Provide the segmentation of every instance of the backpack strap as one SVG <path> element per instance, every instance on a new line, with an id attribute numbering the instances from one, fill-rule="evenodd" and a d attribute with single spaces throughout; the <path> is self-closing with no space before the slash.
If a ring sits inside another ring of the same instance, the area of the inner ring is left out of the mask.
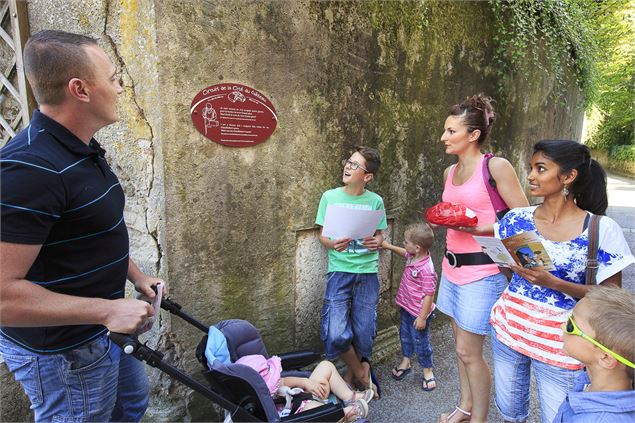
<path id="1" fill-rule="evenodd" d="M 483 175 L 483 179 L 490 198 L 490 200 L 496 214 L 497 219 L 500 220 L 509 210 L 509 208 L 498 192 L 495 179 L 491 175 L 489 168 L 489 160 L 495 156 L 491 153 L 486 153 L 484 156 L 482 171 Z"/>
<path id="2" fill-rule="evenodd" d="M 602 216 L 593 214 L 590 219 L 588 230 L 588 253 L 586 267 L 586 275 L 585 284 L 590 285 L 595 285 L 595 280 L 598 269 L 599 263 L 597 259 L 597 255 L 599 239 L 599 223 Z"/>

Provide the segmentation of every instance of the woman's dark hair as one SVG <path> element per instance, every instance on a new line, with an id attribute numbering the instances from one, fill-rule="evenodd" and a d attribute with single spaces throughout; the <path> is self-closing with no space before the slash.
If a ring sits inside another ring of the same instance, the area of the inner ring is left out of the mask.
<path id="1" fill-rule="evenodd" d="M 567 174 L 573 170 L 577 170 L 577 176 L 574 181 L 568 188 L 578 207 L 584 210 L 600 215 L 604 215 L 608 205 L 606 174 L 601 165 L 595 160 L 591 159 L 590 149 L 586 146 L 575 141 L 567 140 L 542 140 L 534 145 L 534 153 L 541 152 L 547 157 L 559 165 L 561 169 L 560 174 Z"/>
<path id="2" fill-rule="evenodd" d="M 469 133 L 475 130 L 480 130 L 480 135 L 477 143 L 479 145 L 483 144 L 490 132 L 496 117 L 492 105 L 493 99 L 481 93 L 468 98 L 462 103 L 453 105 L 449 110 L 449 115 L 461 117 L 468 128 Z"/>

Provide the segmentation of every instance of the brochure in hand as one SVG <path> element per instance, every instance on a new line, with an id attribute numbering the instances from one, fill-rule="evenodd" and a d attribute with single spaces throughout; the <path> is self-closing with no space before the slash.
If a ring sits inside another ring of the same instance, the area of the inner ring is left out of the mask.
<path id="1" fill-rule="evenodd" d="M 556 269 L 535 231 L 520 233 L 502 240 L 493 237 L 473 236 L 474 240 L 482 247 L 483 251 L 499 266 L 508 267 L 512 265 L 516 265 L 528 268 L 543 269 L 548 271 Z"/>

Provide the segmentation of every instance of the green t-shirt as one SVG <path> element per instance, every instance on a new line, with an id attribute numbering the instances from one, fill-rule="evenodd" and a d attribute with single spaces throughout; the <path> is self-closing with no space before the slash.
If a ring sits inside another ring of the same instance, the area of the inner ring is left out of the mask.
<path id="1" fill-rule="evenodd" d="M 341 252 L 331 249 L 328 250 L 328 272 L 338 271 L 352 273 L 377 273 L 378 269 L 378 259 L 379 255 L 377 251 L 369 251 L 361 242 L 361 240 L 355 240 L 350 242 L 348 248 Z M 347 194 L 341 186 L 324 192 L 320 201 L 315 222 L 318 225 L 323 226 L 325 218 L 327 205 L 335 205 L 344 207 L 361 209 L 366 210 L 384 210 L 384 206 L 382 198 L 378 195 L 370 191 L 366 190 L 359 196 L 352 196 Z M 387 223 L 385 214 L 377 227 L 377 230 L 383 230 L 387 228 Z"/>

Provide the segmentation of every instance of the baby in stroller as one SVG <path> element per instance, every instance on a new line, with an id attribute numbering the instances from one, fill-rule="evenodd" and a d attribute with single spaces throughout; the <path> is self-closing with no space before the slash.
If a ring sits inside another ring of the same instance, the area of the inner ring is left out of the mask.
<path id="1" fill-rule="evenodd" d="M 196 357 L 205 369 L 203 375 L 209 386 L 205 385 L 165 360 L 164 354 L 149 347 L 134 336 L 109 332 L 110 339 L 122 349 L 125 354 L 129 354 L 179 381 L 221 407 L 225 413 L 225 422 L 327 422 L 364 420 L 368 413 L 368 402 L 373 396 L 373 391 L 354 392 L 344 381 L 330 362 L 321 362 L 310 375 L 302 369 L 319 359 L 319 354 L 308 350 L 293 351 L 270 357 L 258 330 L 247 321 L 236 319 L 224 320 L 208 327 L 183 311 L 181 305 L 164 297 L 161 302 L 161 308 L 183 319 L 206 334 L 196 347 Z M 330 402 L 325 400 L 329 393 L 333 394 Z M 334 400 L 334 395 L 338 396 L 342 401 Z M 253 359 L 244 359 L 251 355 Z"/>
<path id="2" fill-rule="evenodd" d="M 293 376 L 281 377 L 281 359 L 277 356 L 273 356 L 268 359 L 261 355 L 247 355 L 238 359 L 235 363 L 245 365 L 257 371 L 265 381 L 273 397 L 286 397 L 286 404 L 279 412 L 282 417 L 318 407 L 328 402 L 328 397 L 331 392 L 344 402 L 344 418 L 340 421 L 347 422 L 353 422 L 362 418 L 366 418 L 368 414 L 368 403 L 373 397 L 374 393 L 371 388 L 364 391 L 353 391 L 347 384 L 338 372 L 335 366 L 330 361 L 321 361 L 312 372 L 309 377 L 299 377 Z"/>

